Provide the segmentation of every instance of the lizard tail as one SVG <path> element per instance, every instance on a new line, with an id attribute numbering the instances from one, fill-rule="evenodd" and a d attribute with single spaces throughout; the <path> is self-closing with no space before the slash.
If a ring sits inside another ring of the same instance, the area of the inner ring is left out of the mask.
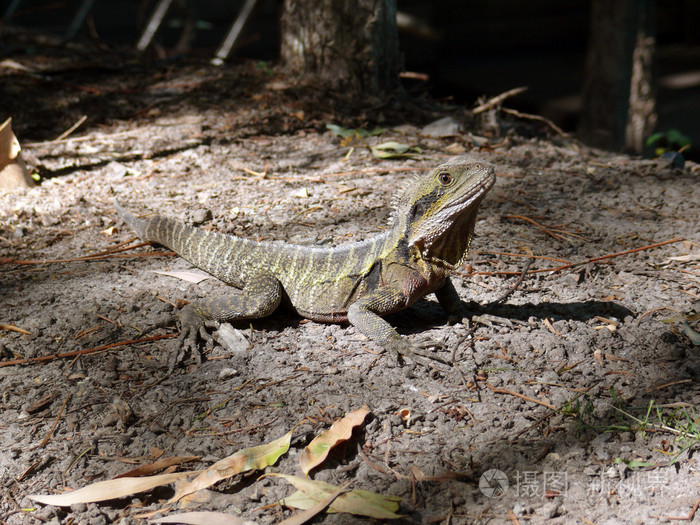
<path id="1" fill-rule="evenodd" d="M 140 219 L 122 207 L 115 197 L 114 205 L 117 212 L 131 229 L 134 230 L 138 237 L 144 240 L 152 240 L 144 238 L 149 222 L 148 220 Z"/>

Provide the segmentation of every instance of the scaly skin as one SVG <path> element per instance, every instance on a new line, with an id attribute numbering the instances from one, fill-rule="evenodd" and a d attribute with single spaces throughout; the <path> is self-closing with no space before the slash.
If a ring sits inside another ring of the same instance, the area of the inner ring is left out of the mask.
<path id="1" fill-rule="evenodd" d="M 480 203 L 495 182 L 494 167 L 471 156 L 460 156 L 440 165 L 430 172 L 411 181 L 395 204 L 388 231 L 363 241 L 329 249 L 280 243 L 255 242 L 238 237 L 210 232 L 157 216 L 141 220 L 125 210 L 115 201 L 117 211 L 142 240 L 160 243 L 176 252 L 194 265 L 242 291 L 237 293 L 201 301 L 187 306 L 180 315 L 182 327 L 180 346 L 187 346 L 196 353 L 196 335 L 208 320 L 235 321 L 259 318 L 269 315 L 284 301 L 303 317 L 322 322 L 349 322 L 372 341 L 391 352 L 400 361 L 400 355 L 422 364 L 421 352 L 381 317 L 408 307 L 432 291 L 452 321 L 460 319 L 461 302 L 447 275 L 461 265 L 468 252 Z"/>

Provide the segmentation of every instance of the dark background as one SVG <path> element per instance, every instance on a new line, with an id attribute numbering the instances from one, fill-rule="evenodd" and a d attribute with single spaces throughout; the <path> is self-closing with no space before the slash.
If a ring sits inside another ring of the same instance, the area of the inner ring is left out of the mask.
<path id="1" fill-rule="evenodd" d="M 411 93 L 429 92 L 433 97 L 471 106 L 481 95 L 492 96 L 517 86 L 529 86 L 528 91 L 508 101 L 510 107 L 546 116 L 567 130 L 576 130 L 589 25 L 590 2 L 584 0 L 524 2 L 517 0 L 474 1 L 440 0 L 436 1 L 398 0 L 399 9 L 424 25 L 423 29 L 400 28 L 401 45 L 407 70 L 427 74 L 428 82 L 408 80 L 404 83 Z M 656 24 L 658 47 L 658 132 L 676 128 L 691 138 L 693 146 L 688 153 L 691 158 L 698 158 L 700 144 L 700 0 L 659 0 L 656 4 Z M 177 59 L 173 51 L 187 19 L 196 25 L 186 55 L 207 58 L 211 56 L 240 10 L 243 1 L 206 0 L 174 3 L 146 55 Z M 86 21 L 74 39 L 78 42 L 91 42 L 104 51 L 133 48 L 148 17 L 155 7 L 156 1 L 95 1 Z M 229 60 L 245 58 L 272 60 L 278 57 L 280 1 L 260 0 Z M 3 21 L 7 27 L 58 36 L 64 34 L 80 4 L 76 1 L 22 0 L 13 16 Z M 0 43 L 0 54 L 5 58 L 33 52 L 31 48 L 4 35 Z M 11 2 L 1 0 L 0 14 L 4 14 Z"/>

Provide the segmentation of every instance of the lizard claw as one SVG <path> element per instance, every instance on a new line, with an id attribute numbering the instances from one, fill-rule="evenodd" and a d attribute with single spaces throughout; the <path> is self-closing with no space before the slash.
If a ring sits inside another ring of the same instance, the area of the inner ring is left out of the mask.
<path id="1" fill-rule="evenodd" d="M 207 328 L 211 328 L 216 327 L 217 323 L 207 319 L 197 311 L 192 304 L 188 304 L 181 310 L 177 316 L 180 327 L 180 334 L 176 342 L 176 351 L 171 359 L 168 371 L 169 376 L 182 361 L 188 352 L 195 358 L 197 365 L 201 365 L 202 361 L 202 355 L 198 343 L 200 339 L 204 341 L 207 347 L 213 346 L 213 337 L 207 332 Z"/>
<path id="2" fill-rule="evenodd" d="M 445 345 L 426 337 L 421 337 L 413 344 L 407 342 L 392 352 L 401 366 L 407 364 L 407 372 L 411 377 L 414 373 L 416 368 L 419 367 L 429 370 L 433 368 L 427 360 L 436 361 L 448 366 L 452 366 L 452 364 L 441 357 L 436 352 L 428 350 L 431 348 L 444 349 Z M 406 359 L 410 359 L 410 363 L 406 364 Z"/>

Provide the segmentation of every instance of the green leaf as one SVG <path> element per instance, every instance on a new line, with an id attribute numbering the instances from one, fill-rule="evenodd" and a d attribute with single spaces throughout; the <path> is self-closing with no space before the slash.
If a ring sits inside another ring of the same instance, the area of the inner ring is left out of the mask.
<path id="1" fill-rule="evenodd" d="M 368 491 L 356 489 L 337 497 L 329 507 L 329 512 L 341 512 L 381 519 L 393 519 L 402 518 L 401 514 L 396 514 L 402 497 L 392 496 L 385 496 Z M 294 486 L 299 492 L 279 502 L 282 504 L 303 510 L 311 507 L 339 489 L 335 486 L 324 482 L 282 474 L 269 474 L 269 476 L 282 477 Z"/>
<path id="2" fill-rule="evenodd" d="M 687 336 L 691 341 L 695 345 L 700 345 L 700 333 L 692 329 L 691 326 L 686 322 L 684 320 L 681 328 L 681 332 Z"/>
<path id="3" fill-rule="evenodd" d="M 371 130 L 367 130 L 363 128 L 351 129 L 353 128 L 345 128 L 341 126 L 331 123 L 327 123 L 325 127 L 336 135 L 344 138 L 351 137 L 355 137 L 364 138 L 370 136 L 379 135 L 385 131 L 383 128 L 375 128 Z"/>
<path id="4" fill-rule="evenodd" d="M 278 439 L 266 444 L 241 450 L 230 456 L 218 461 L 202 472 L 192 481 L 179 487 L 176 493 L 169 501 L 174 502 L 186 496 L 199 490 L 207 488 L 219 481 L 250 470 L 262 469 L 273 464 L 284 454 L 288 451 L 291 441 L 292 431 Z"/>
<path id="5" fill-rule="evenodd" d="M 653 463 L 633 460 L 627 461 L 619 457 L 614 459 L 614 464 L 624 464 L 631 468 L 653 467 L 656 465 Z"/>
<path id="6" fill-rule="evenodd" d="M 379 159 L 387 159 L 412 157 L 422 152 L 418 146 L 414 146 L 393 141 L 388 141 L 371 147 L 371 151 L 374 156 Z"/>

